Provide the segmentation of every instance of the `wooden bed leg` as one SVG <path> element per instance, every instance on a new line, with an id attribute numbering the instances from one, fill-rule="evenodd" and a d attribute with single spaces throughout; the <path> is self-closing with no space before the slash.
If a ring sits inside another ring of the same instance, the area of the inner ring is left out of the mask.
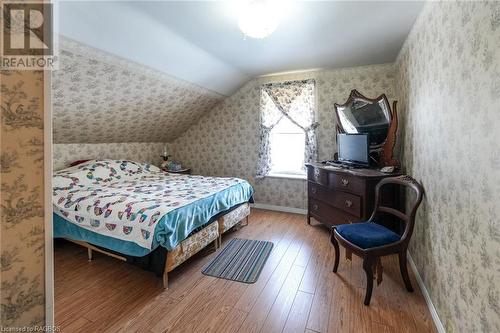
<path id="1" fill-rule="evenodd" d="M 87 249 L 88 255 L 88 261 L 92 261 L 93 257 L 93 253 L 91 248 L 88 247 Z"/>
<path id="2" fill-rule="evenodd" d="M 163 284 L 163 287 L 165 290 L 168 289 L 168 260 L 169 252 L 167 251 L 165 255 L 165 263 L 163 276 L 162 280 Z"/>
<path id="3" fill-rule="evenodd" d="M 163 275 L 163 287 L 164 289 L 168 289 L 168 273 L 165 269 L 165 271 Z"/>
<path id="4" fill-rule="evenodd" d="M 243 219 L 238 222 L 235 226 L 235 230 L 238 230 L 243 227 L 248 226 L 249 222 L 249 219 L 247 215 L 244 219 L 243 221 Z"/>

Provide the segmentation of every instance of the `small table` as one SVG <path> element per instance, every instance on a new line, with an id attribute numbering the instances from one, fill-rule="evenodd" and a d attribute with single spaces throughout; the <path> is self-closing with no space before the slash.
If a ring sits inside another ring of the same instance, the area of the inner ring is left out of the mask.
<path id="1" fill-rule="evenodd" d="M 189 168 L 185 168 L 183 169 L 182 169 L 174 171 L 172 170 L 164 169 L 162 170 L 169 173 L 178 174 L 189 174 L 190 176 L 191 172 L 191 169 Z"/>

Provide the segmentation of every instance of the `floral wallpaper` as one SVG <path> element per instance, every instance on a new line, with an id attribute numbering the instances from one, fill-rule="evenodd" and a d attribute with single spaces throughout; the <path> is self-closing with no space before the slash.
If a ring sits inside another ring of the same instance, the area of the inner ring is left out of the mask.
<path id="1" fill-rule="evenodd" d="M 53 169 L 56 170 L 64 169 L 71 163 L 78 160 L 91 159 L 123 159 L 149 163 L 157 166 L 163 161 L 161 157 L 166 146 L 169 155 L 173 153 L 173 146 L 158 142 L 146 143 L 139 142 L 137 143 L 110 143 L 88 144 L 53 144 Z"/>
<path id="2" fill-rule="evenodd" d="M 396 66 L 398 94 L 401 102 L 403 128 L 403 160 L 408 172 L 423 184 L 427 193 L 418 213 L 415 230 L 410 246 L 410 251 L 445 328 L 449 332 L 500 332 L 500 206 L 498 202 L 500 195 L 500 120 L 500 2 L 430 2 L 424 8 L 397 59 Z"/>
<path id="3" fill-rule="evenodd" d="M 307 207 L 306 181 L 301 179 L 265 178 L 261 180 L 255 179 L 256 166 L 258 158 L 260 123 L 260 86 L 265 83 L 293 80 L 316 79 L 316 94 L 318 130 L 318 148 L 320 160 L 331 159 L 336 150 L 335 143 L 334 103 L 339 102 L 344 103 L 352 89 L 357 89 L 368 97 L 376 97 L 384 92 L 391 101 L 395 98 L 394 84 L 395 74 L 393 64 L 376 65 L 301 73 L 297 74 L 264 77 L 258 78 L 249 82 L 233 95 L 225 99 L 173 142 L 176 150 L 175 158 L 193 168 L 193 172 L 209 175 L 241 177 L 250 181 L 255 189 L 255 202 L 303 209 Z"/>
<path id="4" fill-rule="evenodd" d="M 0 71 L 1 91 L 0 104 L 1 108 L 0 125 L 0 187 L 1 191 L 0 202 L 1 213 L 0 234 L 0 308 L 2 329 L 39 325 L 43 325 L 45 321 L 44 250 L 44 168 L 43 75 L 42 71 Z"/>
<path id="5" fill-rule="evenodd" d="M 222 99 L 221 95 L 153 70 L 133 62 L 60 36 L 60 69 L 53 72 L 53 139 L 55 143 L 84 143 L 121 142 L 168 142 L 180 135 L 195 121 Z"/>

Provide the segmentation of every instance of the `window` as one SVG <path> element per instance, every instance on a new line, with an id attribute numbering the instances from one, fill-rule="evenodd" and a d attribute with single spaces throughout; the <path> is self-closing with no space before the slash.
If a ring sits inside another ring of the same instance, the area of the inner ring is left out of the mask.
<path id="1" fill-rule="evenodd" d="M 279 122 L 274 127 L 271 131 L 270 139 L 271 151 L 271 166 L 270 175 L 282 174 L 299 175 L 305 175 L 304 164 L 305 138 L 305 134 L 303 129 L 296 125 L 284 115 Z"/>
<path id="2" fill-rule="evenodd" d="M 318 125 L 315 121 L 314 102 L 315 83 L 313 79 L 299 81 L 291 81 L 280 83 L 271 83 L 263 85 L 261 89 L 261 133 L 256 178 L 268 176 L 297 177 L 303 178 L 305 174 L 305 168 L 304 163 L 317 160 L 316 129 Z"/>

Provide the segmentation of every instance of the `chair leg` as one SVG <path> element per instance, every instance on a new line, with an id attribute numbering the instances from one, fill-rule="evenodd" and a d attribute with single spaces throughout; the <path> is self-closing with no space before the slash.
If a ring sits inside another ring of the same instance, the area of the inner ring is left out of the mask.
<path id="1" fill-rule="evenodd" d="M 381 257 L 378 257 L 375 263 L 374 267 L 374 274 L 376 275 L 377 285 L 380 285 L 383 279 L 383 268 L 381 260 Z"/>
<path id="2" fill-rule="evenodd" d="M 334 273 L 336 273 L 338 269 L 340 254 L 339 245 L 336 239 L 335 238 L 333 228 L 332 230 L 331 239 L 331 243 L 333 244 L 335 255 L 335 260 L 333 270 Z"/>
<path id="3" fill-rule="evenodd" d="M 365 257 L 363 263 L 363 268 L 366 274 L 367 284 L 366 292 L 364 302 L 364 304 L 368 306 L 370 303 L 373 287 L 373 261 L 371 257 Z"/>
<path id="4" fill-rule="evenodd" d="M 404 250 L 399 253 L 399 261 L 400 271 L 406 288 L 408 292 L 412 292 L 414 291 L 408 274 L 407 267 L 407 253 L 405 248 Z"/>
<path id="5" fill-rule="evenodd" d="M 352 252 L 351 250 L 346 248 L 345 251 L 345 256 L 346 260 L 348 260 L 352 261 Z"/>

